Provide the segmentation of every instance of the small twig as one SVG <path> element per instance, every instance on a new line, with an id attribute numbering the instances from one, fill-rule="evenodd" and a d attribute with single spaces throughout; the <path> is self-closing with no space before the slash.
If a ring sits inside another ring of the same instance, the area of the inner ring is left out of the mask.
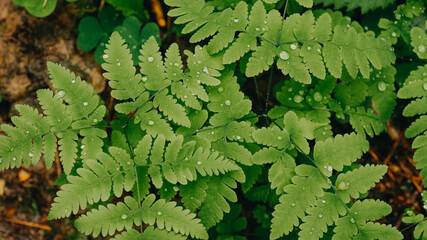
<path id="1" fill-rule="evenodd" d="M 36 223 L 30 222 L 14 219 L 3 219 L 6 221 L 14 224 L 18 224 L 26 226 L 31 227 L 42 229 L 48 231 L 52 231 L 52 228 L 50 226 L 42 224 L 38 224 Z"/>

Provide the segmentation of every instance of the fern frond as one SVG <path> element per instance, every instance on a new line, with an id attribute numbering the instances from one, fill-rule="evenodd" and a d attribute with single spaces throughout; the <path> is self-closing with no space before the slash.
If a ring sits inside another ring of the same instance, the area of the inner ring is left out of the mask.
<path id="1" fill-rule="evenodd" d="M 289 74 L 294 79 L 303 83 L 311 83 L 310 71 L 314 76 L 324 79 L 327 72 L 322 60 L 324 58 L 329 71 L 336 78 L 341 77 L 341 63 L 345 66 L 352 77 L 356 78 L 359 70 L 365 78 L 369 78 L 371 68 L 370 63 L 376 70 L 389 65 L 395 60 L 388 44 L 366 33 L 356 31 L 355 28 L 332 24 L 330 14 L 326 13 L 316 20 L 310 10 L 300 16 L 295 14 L 287 18 L 283 23 L 283 29 L 281 33 L 281 17 L 277 10 L 266 11 L 261 1 L 257 1 L 249 12 L 246 2 L 239 2 L 234 9 L 228 8 L 221 13 L 216 12 L 202 0 L 169 0 L 165 3 L 176 8 L 168 12 L 170 16 L 177 17 L 175 24 L 185 24 L 183 33 L 195 32 L 190 41 L 197 42 L 212 36 L 207 48 L 210 54 L 214 54 L 224 50 L 223 63 L 229 63 L 234 62 L 247 53 L 252 53 L 247 64 L 246 73 L 248 77 L 254 76 L 266 70 L 277 60 L 277 65 L 285 75 Z M 312 1 L 301 1 L 300 4 L 307 7 L 311 6 Z M 233 41 L 234 33 L 239 33 L 238 38 Z M 258 38 L 261 44 L 256 45 Z"/>
<path id="2" fill-rule="evenodd" d="M 321 141 L 317 142 L 314 149 L 314 159 L 317 164 L 322 170 L 325 175 L 329 176 L 332 174 L 332 170 L 342 171 L 343 166 L 349 166 L 354 161 L 362 156 L 364 152 L 369 151 L 369 142 L 362 136 L 353 133 L 349 135 L 338 135 L 333 139 L 330 138 L 323 142 Z"/>
<path id="3" fill-rule="evenodd" d="M 167 230 L 155 228 L 152 226 L 150 226 L 146 228 L 142 234 L 134 229 L 130 229 L 129 231 L 125 231 L 120 234 L 121 235 L 117 235 L 112 239 L 115 240 L 140 240 L 141 238 L 145 240 L 157 240 L 162 239 L 179 240 L 183 240 L 187 239 L 187 237 L 176 233 L 167 231 Z"/>
<path id="4" fill-rule="evenodd" d="M 208 187 L 203 203 L 198 214 L 204 226 L 208 229 L 216 225 L 223 217 L 223 212 L 227 213 L 230 212 L 230 206 L 227 200 L 233 202 L 237 202 L 237 194 L 231 189 L 237 187 L 236 181 L 231 177 L 227 175 L 221 175 L 219 176 L 211 177 L 207 183 Z"/>
<path id="5" fill-rule="evenodd" d="M 70 216 L 72 213 L 76 214 L 81 209 L 86 208 L 87 204 L 93 204 L 102 201 L 109 200 L 112 191 L 116 197 L 120 197 L 124 191 L 130 191 L 134 185 L 136 180 L 134 166 L 133 162 L 125 150 L 111 146 L 109 149 L 111 156 L 102 152 L 97 155 L 97 160 L 86 160 L 87 168 L 79 168 L 77 171 L 77 176 L 70 175 L 67 179 L 69 183 L 62 186 L 61 190 L 57 194 L 49 214 L 49 219 L 56 219 Z"/>
<path id="6" fill-rule="evenodd" d="M 305 165 L 300 165 L 295 168 L 296 175 L 292 179 L 292 183 L 284 187 L 285 194 L 282 195 L 279 199 L 279 203 L 275 208 L 272 221 L 270 239 L 276 239 L 292 231 L 294 227 L 299 225 L 299 219 L 302 219 L 306 210 L 315 203 L 317 197 L 321 197 L 325 194 L 323 189 L 329 187 L 325 179 L 316 168 L 303 164 Z"/>
<path id="7" fill-rule="evenodd" d="M 201 224 L 199 219 L 195 219 L 195 214 L 189 212 L 189 210 L 184 210 L 181 206 L 176 206 L 176 202 L 167 202 L 163 199 L 155 200 L 155 195 L 151 194 L 142 202 L 140 209 L 137 202 L 132 197 L 125 197 L 124 202 L 119 202 L 117 205 L 109 204 L 105 207 L 101 205 L 98 209 L 95 209 L 76 220 L 75 225 L 80 231 L 86 234 L 91 234 L 96 237 L 102 233 L 102 236 L 111 235 L 118 231 L 124 229 L 128 230 L 132 229 L 133 224 L 140 226 L 142 223 L 152 225 L 156 224 L 159 229 L 173 230 L 174 232 L 192 236 L 196 238 L 207 239 L 208 235 L 203 225 Z"/>
<path id="8" fill-rule="evenodd" d="M 361 8 L 362 14 L 363 14 L 381 7 L 383 9 L 389 5 L 395 2 L 395 0 L 385 0 L 373 1 L 363 0 L 359 1 L 343 0 L 314 0 L 315 5 L 324 3 L 323 4 L 324 7 L 331 5 L 334 5 L 334 8 L 337 9 L 343 8 L 345 7 L 347 11 L 351 11 L 357 8 Z"/>
<path id="9" fill-rule="evenodd" d="M 350 201 L 350 197 L 354 198 L 358 198 L 362 194 L 366 193 L 369 189 L 375 186 L 375 183 L 377 183 L 387 171 L 387 166 L 383 165 L 366 165 L 351 171 L 338 175 L 335 186 L 337 190 L 337 192 L 343 200 L 346 203 Z"/>

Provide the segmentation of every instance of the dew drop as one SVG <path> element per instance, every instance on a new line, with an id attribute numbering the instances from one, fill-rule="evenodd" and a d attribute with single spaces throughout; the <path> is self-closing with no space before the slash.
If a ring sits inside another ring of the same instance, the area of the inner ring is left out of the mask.
<path id="1" fill-rule="evenodd" d="M 299 95 L 295 95 L 293 99 L 295 103 L 301 103 L 303 99 L 303 97 Z"/>
<path id="2" fill-rule="evenodd" d="M 160 215 L 162 214 L 159 210 L 157 214 Z"/>
<path id="3" fill-rule="evenodd" d="M 201 165 L 201 161 L 198 161 L 197 164 L 200 165 Z"/>
<path id="4" fill-rule="evenodd" d="M 350 28 L 350 24 L 347 24 L 347 28 Z"/>
<path id="5" fill-rule="evenodd" d="M 154 121 L 151 120 L 147 123 L 150 125 L 154 125 Z"/>
<path id="6" fill-rule="evenodd" d="M 129 161 L 126 163 L 129 165 L 132 163 Z"/>
<path id="7" fill-rule="evenodd" d="M 257 27 L 255 30 L 258 31 L 261 29 Z"/>
<path id="8" fill-rule="evenodd" d="M 291 206 L 294 207 L 295 205 L 295 203 L 291 203 Z"/>
<path id="9" fill-rule="evenodd" d="M 143 76 L 142 81 L 146 82 L 147 81 L 147 77 L 144 77 Z"/>
<path id="10" fill-rule="evenodd" d="M 29 157 L 33 157 L 34 156 L 33 153 L 30 152 L 28 155 Z"/>
<path id="11" fill-rule="evenodd" d="M 324 216 L 321 214 L 319 214 L 318 217 L 321 218 Z"/>
<path id="12" fill-rule="evenodd" d="M 314 233 L 310 232 L 308 233 L 311 235 Z"/>
<path id="13" fill-rule="evenodd" d="M 64 97 L 65 93 L 64 91 L 59 91 L 57 97 L 60 98 Z"/>
<path id="14" fill-rule="evenodd" d="M 288 92 L 292 92 L 293 90 L 293 88 L 289 88 L 288 91 Z"/>
<path id="15" fill-rule="evenodd" d="M 179 66 L 179 64 L 178 63 L 174 63 L 174 66 Z"/>
<path id="16" fill-rule="evenodd" d="M 88 105 L 88 102 L 84 102 L 83 105 L 86 106 Z"/>
<path id="17" fill-rule="evenodd" d="M 290 47 L 293 51 L 294 50 L 298 47 L 294 44 L 291 44 Z"/>
<path id="18" fill-rule="evenodd" d="M 67 207 L 64 211 L 66 214 L 68 211 Z"/>
<path id="19" fill-rule="evenodd" d="M 240 136 L 236 136 L 236 139 L 239 140 L 242 138 Z"/>
<path id="20" fill-rule="evenodd" d="M 14 156 L 12 160 L 15 161 L 16 161 L 17 158 L 15 157 Z"/>
<path id="21" fill-rule="evenodd" d="M 71 83 L 75 83 L 75 80 L 72 80 Z"/>
<path id="22" fill-rule="evenodd" d="M 425 51 L 425 46 L 423 45 L 419 45 L 418 48 L 419 52 L 420 52 L 424 53 Z"/>
<path id="23" fill-rule="evenodd" d="M 312 47 L 307 47 L 307 51 L 308 49 L 310 52 L 311 48 Z"/>
<path id="24" fill-rule="evenodd" d="M 184 95 L 183 98 L 186 99 L 187 97 L 187 95 Z"/>
<path id="25" fill-rule="evenodd" d="M 118 64 L 117 62 L 117 66 L 120 66 L 121 65 L 120 61 Z"/>
<path id="26" fill-rule="evenodd" d="M 208 76 L 209 74 L 209 72 L 207 67 L 206 66 L 203 68 L 203 72 L 205 72 Z"/>
<path id="27" fill-rule="evenodd" d="M 423 85 L 423 89 L 427 91 L 427 83 L 424 83 Z"/>
<path id="28" fill-rule="evenodd" d="M 394 32 L 391 33 L 392 37 L 396 37 L 398 35 Z"/>
<path id="29" fill-rule="evenodd" d="M 233 20 L 235 23 L 239 22 L 239 19 L 235 19 Z"/>
<path id="30" fill-rule="evenodd" d="M 219 87 L 218 90 L 219 93 L 223 92 L 225 90 L 221 87 Z"/>
<path id="31" fill-rule="evenodd" d="M 328 166 L 328 170 L 330 173 L 333 169 L 331 166 Z M 323 133 L 325 133 L 324 131 Z"/>
<path id="32" fill-rule="evenodd" d="M 81 147 L 79 148 L 84 149 L 85 147 L 85 145 L 81 145 Z"/>
<path id="33" fill-rule="evenodd" d="M 386 90 L 387 86 L 387 84 L 381 81 L 379 82 L 377 88 L 378 86 L 378 90 L 382 92 Z"/>
<path id="34" fill-rule="evenodd" d="M 322 204 L 323 202 L 325 205 L 326 201 L 327 200 L 322 200 Z"/>
<path id="35" fill-rule="evenodd" d="M 212 130 L 211 134 L 213 135 L 214 133 Z"/>
<path id="36" fill-rule="evenodd" d="M 345 182 L 340 182 L 338 185 L 337 190 L 343 190 L 347 189 L 347 186 Z"/>
<path id="37" fill-rule="evenodd" d="M 320 47 L 318 50 L 317 48 L 317 52 L 321 53 Z"/>
<path id="38" fill-rule="evenodd" d="M 355 223 L 355 222 L 354 218 L 352 218 L 350 219 L 351 223 Z"/>
<path id="39" fill-rule="evenodd" d="M 282 51 L 281 53 L 280 51 L 280 57 L 282 60 L 286 60 L 289 59 L 289 55 L 286 51 Z"/>
<path id="40" fill-rule="evenodd" d="M 98 120 L 97 119 L 93 119 L 93 122 L 98 122 Z"/>
<path id="41" fill-rule="evenodd" d="M 226 100 L 225 103 L 226 106 L 230 106 L 231 105 L 231 101 L 230 100 Z"/>
<path id="42" fill-rule="evenodd" d="M 147 62 L 153 62 L 154 60 L 154 58 L 150 56 L 150 58 L 149 56 L 147 60 L 149 61 Z"/>
<path id="43" fill-rule="evenodd" d="M 320 92 L 315 92 L 314 96 L 313 96 L 315 101 L 318 102 L 320 102 L 321 101 L 323 96 L 322 95 Z"/>
<path id="44" fill-rule="evenodd" d="M 120 217 L 123 219 L 127 219 L 127 215 L 125 214 L 124 214 Z"/>
<path id="45" fill-rule="evenodd" d="M 282 137 L 280 136 L 277 137 L 278 140 L 282 140 Z"/>
<path id="46" fill-rule="evenodd" d="M 104 54 L 103 57 L 105 59 L 109 57 L 107 54 Z"/>

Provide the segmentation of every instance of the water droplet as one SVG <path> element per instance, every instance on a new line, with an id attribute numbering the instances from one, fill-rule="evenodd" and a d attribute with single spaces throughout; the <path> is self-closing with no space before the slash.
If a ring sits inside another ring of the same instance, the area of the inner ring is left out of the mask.
<path id="1" fill-rule="evenodd" d="M 345 182 L 340 182 L 338 185 L 337 190 L 343 190 L 347 189 L 347 186 Z"/>
<path id="2" fill-rule="evenodd" d="M 159 210 L 157 214 L 160 215 L 162 214 Z"/>
<path id="3" fill-rule="evenodd" d="M 231 101 L 230 100 L 226 100 L 225 103 L 226 106 L 230 106 L 231 105 Z"/>
<path id="4" fill-rule="evenodd" d="M 235 23 L 239 22 L 239 18 L 238 20 L 237 18 L 233 20 Z"/>
<path id="5" fill-rule="evenodd" d="M 15 157 L 14 156 L 12 160 L 15 161 L 16 161 L 17 158 Z"/>
<path id="6" fill-rule="evenodd" d="M 75 80 L 72 80 L 71 83 L 75 83 Z"/>
<path id="7" fill-rule="evenodd" d="M 186 99 L 187 97 L 187 95 L 184 95 L 183 98 Z"/>
<path id="8" fill-rule="evenodd" d="M 326 132 L 322 132 L 322 135 L 326 135 Z"/>
<path id="9" fill-rule="evenodd" d="M 186 162 L 188 159 L 188 157 L 185 157 Z"/>
<path id="10" fill-rule="evenodd" d="M 64 211 L 66 214 L 68 211 L 67 207 Z"/>
<path id="11" fill-rule="evenodd" d="M 318 50 L 317 48 L 317 52 L 321 53 L 320 47 Z"/>
<path id="12" fill-rule="evenodd" d="M 392 37 L 396 37 L 398 35 L 394 32 L 392 32 L 391 35 Z"/>
<path id="13" fill-rule="evenodd" d="M 297 48 L 296 44 L 291 44 L 290 47 L 292 50 L 298 49 Z"/>
<path id="14" fill-rule="evenodd" d="M 239 140 L 242 138 L 240 136 L 236 136 L 236 139 Z"/>
<path id="15" fill-rule="evenodd" d="M 278 140 L 282 140 L 282 137 L 280 136 L 277 137 Z"/>
<path id="16" fill-rule="evenodd" d="M 385 91 L 387 87 L 387 84 L 381 81 L 377 84 L 379 85 L 377 86 L 379 91 Z"/>
<path id="17" fill-rule="evenodd" d="M 201 64 L 201 61 L 199 60 L 196 62 L 199 64 Z"/>
<path id="18" fill-rule="evenodd" d="M 180 65 L 176 62 L 175 64 L 174 62 L 174 66 L 178 66 Z"/>
<path id="19" fill-rule="evenodd" d="M 301 103 L 303 99 L 303 97 L 299 95 L 295 95 L 293 99 L 295 103 Z"/>
<path id="20" fill-rule="evenodd" d="M 257 27 L 255 30 L 258 31 L 261 29 Z"/>
<path id="21" fill-rule="evenodd" d="M 330 173 L 333 169 L 331 166 L 328 166 L 328 170 Z"/>
<path id="22" fill-rule="evenodd" d="M 119 171 L 121 169 L 117 168 L 116 167 L 116 171 Z"/>
<path id="23" fill-rule="evenodd" d="M 319 214 L 318 217 L 321 218 L 324 216 L 321 214 Z"/>
<path id="24" fill-rule="evenodd" d="M 154 125 L 154 121 L 151 120 L 147 123 L 150 125 Z"/>
<path id="25" fill-rule="evenodd" d="M 427 83 L 424 83 L 423 85 L 423 89 L 427 91 Z"/>
<path id="26" fill-rule="evenodd" d="M 97 119 L 93 119 L 93 122 L 98 122 L 98 120 Z"/>
<path id="27" fill-rule="evenodd" d="M 351 223 L 355 223 L 355 222 L 354 218 L 352 218 L 350 219 Z"/>
<path id="28" fill-rule="evenodd" d="M 62 98 L 65 94 L 65 92 L 63 91 L 59 91 L 57 95 L 58 98 Z"/>
<path id="29" fill-rule="evenodd" d="M 367 31 L 368 29 L 368 27 L 366 26 L 364 26 L 364 30 Z"/>
<path id="30" fill-rule="evenodd" d="M 174 186 L 173 189 L 174 191 L 178 191 L 180 189 L 176 186 Z"/>
<path id="31" fill-rule="evenodd" d="M 127 215 L 125 214 L 124 214 L 120 217 L 123 219 L 127 219 Z"/>
<path id="32" fill-rule="evenodd" d="M 419 45 L 418 48 L 419 52 L 420 52 L 424 53 L 425 51 L 425 46 L 423 45 Z"/>
<path id="33" fill-rule="evenodd" d="M 201 161 L 198 161 L 197 164 L 200 165 L 201 165 Z"/>
<path id="34" fill-rule="evenodd" d="M 121 65 L 120 61 L 118 64 L 117 62 L 117 66 L 120 66 Z"/>
<path id="35" fill-rule="evenodd" d="M 323 202 L 325 205 L 326 201 L 327 200 L 322 200 L 322 204 Z"/>
<path id="36" fill-rule="evenodd" d="M 33 157 L 34 156 L 33 153 L 30 152 L 28 155 L 29 157 Z"/>
<path id="37" fill-rule="evenodd" d="M 203 72 L 205 72 L 208 76 L 209 74 L 209 72 L 207 67 L 206 66 L 203 68 Z"/>
<path id="38" fill-rule="evenodd" d="M 153 62 L 154 60 L 154 58 L 152 57 L 148 57 L 147 61 L 148 59 L 148 62 Z"/>
<path id="39" fill-rule="evenodd" d="M 104 54 L 103 57 L 105 59 L 109 57 L 107 54 Z"/>
<path id="40" fill-rule="evenodd" d="M 311 48 L 312 47 L 307 47 L 307 51 L 308 49 L 310 52 Z"/>
<path id="41" fill-rule="evenodd" d="M 295 203 L 291 203 L 291 206 L 294 207 L 295 205 Z"/>
<path id="42" fill-rule="evenodd" d="M 132 163 L 129 161 L 126 163 L 129 165 Z"/>
<path id="43" fill-rule="evenodd" d="M 88 105 L 88 102 L 84 102 L 83 105 L 86 106 Z"/>
<path id="44" fill-rule="evenodd" d="M 308 233 L 311 235 L 314 233 L 310 232 Z"/>
<path id="45" fill-rule="evenodd" d="M 218 90 L 219 93 L 223 92 L 225 90 L 221 87 L 219 87 Z"/>
<path id="46" fill-rule="evenodd" d="M 286 51 L 282 51 L 281 53 L 280 51 L 280 57 L 282 60 L 286 60 L 289 59 L 289 55 Z"/>
<path id="47" fill-rule="evenodd" d="M 147 77 L 144 77 L 143 76 L 142 81 L 146 82 L 147 81 Z"/>
<path id="48" fill-rule="evenodd" d="M 85 147 L 85 145 L 81 145 L 81 147 L 79 148 L 84 149 Z"/>
<path id="49" fill-rule="evenodd" d="M 320 102 L 321 101 L 323 96 L 322 95 L 320 92 L 315 92 L 314 96 L 313 96 L 315 101 L 318 102 Z"/>

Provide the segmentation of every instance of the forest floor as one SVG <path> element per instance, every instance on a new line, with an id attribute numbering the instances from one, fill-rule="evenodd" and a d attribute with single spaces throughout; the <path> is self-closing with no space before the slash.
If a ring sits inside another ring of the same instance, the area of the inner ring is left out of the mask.
<path id="1" fill-rule="evenodd" d="M 23 8 L 18 7 L 9 0 L 0 0 L 0 92 L 2 99 L 0 105 L 0 124 L 10 123 L 10 118 L 18 113 L 15 108 L 15 104 L 26 104 L 37 107 L 36 93 L 37 89 L 49 87 L 46 61 L 52 61 L 62 64 L 93 85 L 97 92 L 108 102 L 109 90 L 103 77 L 101 67 L 93 60 L 93 54 L 81 51 L 76 47 L 77 26 L 78 20 L 73 9 L 66 8 L 61 0 L 53 14 L 48 17 L 39 19 L 29 15 Z M 58 157 L 55 166 L 47 170 L 41 160 L 37 165 L 26 168 L 15 169 L 0 172 L 0 239 L 10 240 L 47 239 L 82 239 L 68 220 L 47 221 L 47 215 L 58 187 L 54 185 L 54 181 L 62 173 Z M 410 123 L 406 120 L 397 117 L 388 123 L 388 133 L 384 133 L 370 140 L 371 146 L 369 152 L 363 158 L 362 163 L 388 164 L 389 169 L 384 179 L 371 190 L 370 195 L 374 198 L 388 202 L 394 211 L 380 221 L 395 226 L 401 230 L 407 227 L 401 221 L 406 208 L 411 208 L 417 213 L 422 211 L 422 202 L 420 194 L 423 188 L 422 181 L 412 159 L 413 152 L 408 141 L 403 137 L 403 132 Z M 251 98 L 253 86 L 252 81 L 248 81 L 243 88 Z M 413 231 L 404 231 L 405 239 L 410 239 Z M 265 92 L 265 84 L 260 83 L 260 92 Z M 350 126 L 339 126 L 345 131 L 350 131 Z"/>

